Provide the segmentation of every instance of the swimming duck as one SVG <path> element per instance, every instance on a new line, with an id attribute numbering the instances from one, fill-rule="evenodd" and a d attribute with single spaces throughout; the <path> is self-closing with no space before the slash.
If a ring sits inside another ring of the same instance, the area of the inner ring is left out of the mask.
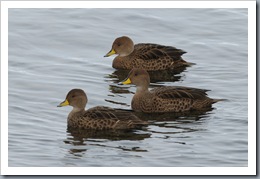
<path id="1" fill-rule="evenodd" d="M 134 111 L 139 111 L 147 113 L 159 112 L 181 112 L 193 110 L 203 110 L 210 109 L 213 103 L 224 100 L 222 99 L 212 99 L 207 96 L 206 92 L 210 90 L 191 88 L 189 87 L 175 86 L 159 87 L 155 88 L 150 91 L 148 89 L 149 83 L 150 85 L 150 80 L 149 75 L 147 71 L 143 69 L 135 69 L 137 68 L 131 70 L 126 80 L 120 83 L 125 84 L 133 84 L 137 86 L 136 92 L 132 99 L 131 106 Z"/>
<path id="2" fill-rule="evenodd" d="M 141 120 L 133 114 L 131 112 L 102 106 L 93 107 L 85 111 L 85 107 L 87 103 L 87 96 L 85 92 L 81 89 L 72 89 L 67 95 L 65 100 L 57 106 L 60 107 L 69 105 L 73 107 L 73 110 L 69 113 L 68 118 L 68 129 L 93 129 L 97 130 L 114 129 L 128 129 L 139 128 L 147 124 L 147 122 Z"/>
<path id="3" fill-rule="evenodd" d="M 114 54 L 118 54 L 118 56 L 114 59 L 112 64 L 113 68 L 120 69 L 125 69 L 140 68 L 144 69 L 148 71 L 155 71 L 169 69 L 173 69 L 185 66 L 189 66 L 193 63 L 189 63 L 182 59 L 182 55 L 187 52 L 180 49 L 170 46 L 165 46 L 156 44 L 148 43 L 141 43 L 134 45 L 133 41 L 127 36 L 123 36 L 115 39 L 113 43 L 112 48 L 104 57 L 110 56 Z"/>

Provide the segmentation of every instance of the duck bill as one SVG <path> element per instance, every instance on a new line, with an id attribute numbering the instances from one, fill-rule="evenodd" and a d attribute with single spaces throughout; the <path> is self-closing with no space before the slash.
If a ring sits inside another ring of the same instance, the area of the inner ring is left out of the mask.
<path id="1" fill-rule="evenodd" d="M 59 104 L 57 107 L 61 107 L 69 105 L 69 103 L 67 99 L 66 100 Z"/>
<path id="2" fill-rule="evenodd" d="M 120 82 L 125 85 L 126 84 L 131 84 L 131 82 L 130 78 L 125 79 L 127 80 Z"/>
<path id="3" fill-rule="evenodd" d="M 108 57 L 112 55 L 116 54 L 115 50 L 113 49 L 112 49 L 103 57 Z"/>

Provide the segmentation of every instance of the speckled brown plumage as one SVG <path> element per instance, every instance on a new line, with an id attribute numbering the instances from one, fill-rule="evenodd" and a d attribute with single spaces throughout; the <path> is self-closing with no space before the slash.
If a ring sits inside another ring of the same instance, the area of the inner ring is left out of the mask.
<path id="1" fill-rule="evenodd" d="M 144 69 L 148 71 L 153 71 L 169 69 L 174 69 L 185 66 L 189 66 L 193 63 L 189 63 L 182 59 L 182 55 L 187 52 L 180 49 L 170 46 L 165 46 L 156 44 L 148 43 L 141 43 L 134 45 L 133 41 L 128 37 L 124 36 L 116 39 L 113 43 L 111 51 L 104 56 L 106 57 L 115 54 L 119 55 L 114 59 L 112 64 L 113 68 L 120 69 L 125 69 L 140 68 Z"/>
<path id="2" fill-rule="evenodd" d="M 72 89 L 67 95 L 65 101 L 61 103 L 58 107 L 69 105 L 73 106 L 73 110 L 69 113 L 67 121 L 68 127 L 70 129 L 93 129 L 97 130 L 118 129 L 130 129 L 139 128 L 147 124 L 147 122 L 141 120 L 133 114 L 131 112 L 118 109 L 108 108 L 110 107 L 99 106 L 95 107 L 85 110 L 85 107 L 87 103 L 87 97 L 84 91 L 80 89 Z"/>
<path id="3" fill-rule="evenodd" d="M 208 90 L 187 87 L 175 86 L 160 87 L 152 89 L 151 91 L 147 90 L 150 82 L 149 75 L 146 70 L 140 69 L 131 70 L 127 79 L 123 84 L 129 84 L 129 83 L 137 85 L 137 89 L 131 103 L 132 109 L 136 111 L 141 111 L 146 113 L 159 112 L 180 112 L 192 110 L 202 110 L 210 108 L 213 103 L 223 100 L 224 99 L 212 99 L 208 97 L 206 93 Z"/>

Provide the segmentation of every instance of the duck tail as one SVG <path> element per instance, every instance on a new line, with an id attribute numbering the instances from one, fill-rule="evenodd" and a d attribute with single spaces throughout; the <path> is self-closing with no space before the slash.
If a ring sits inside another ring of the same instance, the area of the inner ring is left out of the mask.
<path id="1" fill-rule="evenodd" d="M 196 65 L 196 63 L 188 62 L 186 62 L 185 65 L 189 66 Z"/>
<path id="2" fill-rule="evenodd" d="M 215 103 L 221 101 L 229 101 L 226 99 L 213 99 L 213 103 Z"/>

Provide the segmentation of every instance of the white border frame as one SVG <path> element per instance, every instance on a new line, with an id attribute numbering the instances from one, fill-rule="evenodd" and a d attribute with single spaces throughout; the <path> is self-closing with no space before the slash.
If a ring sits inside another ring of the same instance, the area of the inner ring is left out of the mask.
<path id="1" fill-rule="evenodd" d="M 7 1 L 1 1 L 1 84 L 1 174 L 4 175 L 256 175 L 256 1 Z M 8 9 L 11 8 L 125 8 L 123 7 L 130 8 L 248 8 L 248 167 L 165 167 L 158 168 L 152 167 L 69 167 L 69 169 L 64 167 L 8 167 Z"/>

